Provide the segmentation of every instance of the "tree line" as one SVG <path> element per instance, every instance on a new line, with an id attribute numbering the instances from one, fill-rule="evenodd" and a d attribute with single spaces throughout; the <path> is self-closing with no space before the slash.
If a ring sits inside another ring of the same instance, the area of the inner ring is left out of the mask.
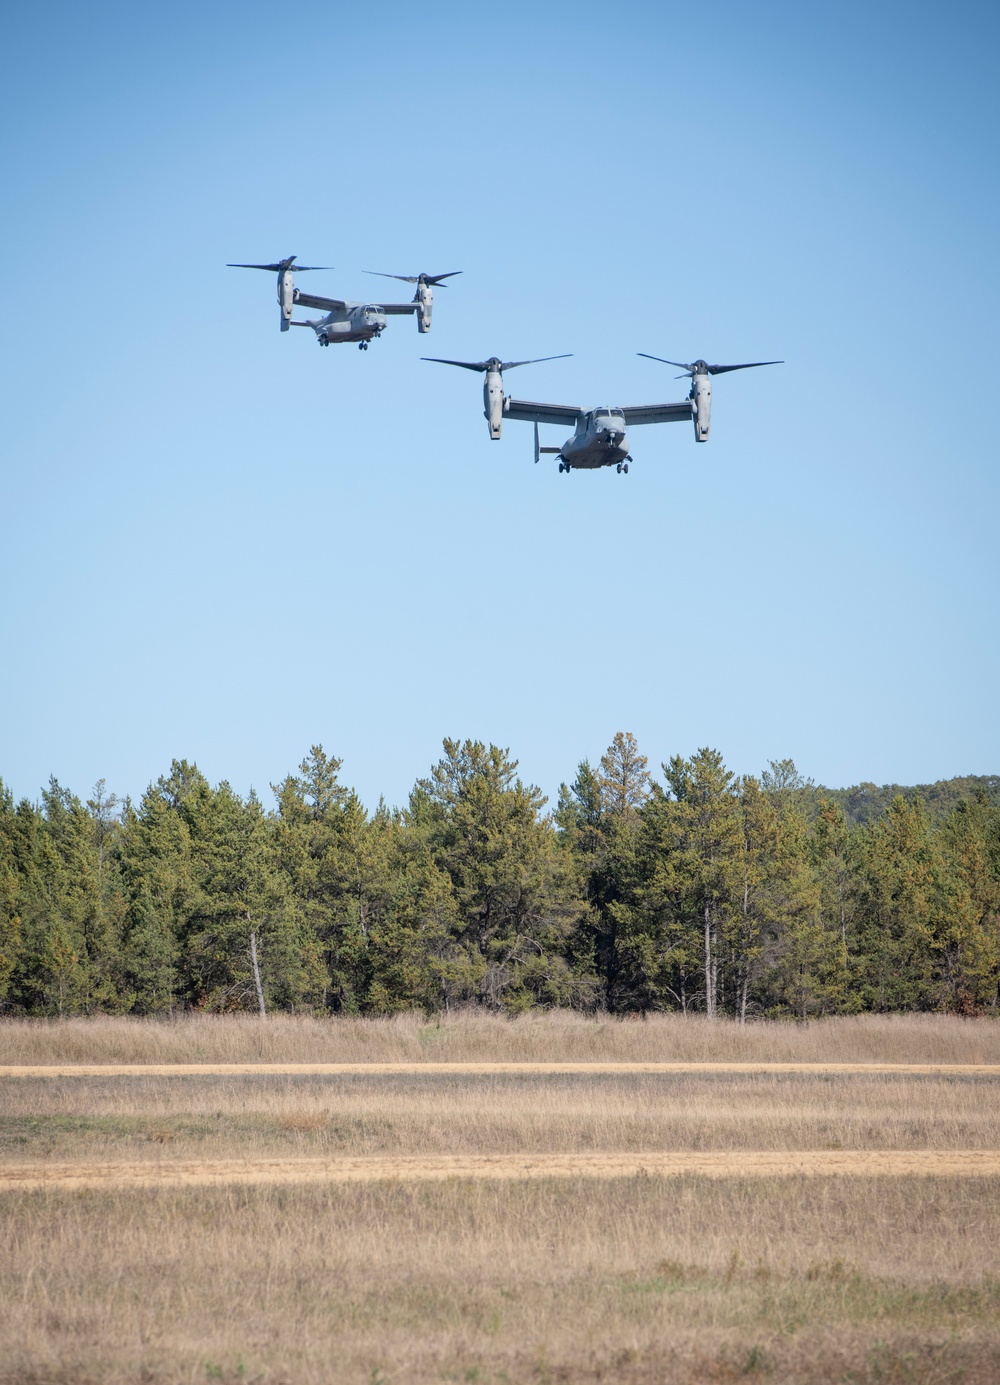
<path id="1" fill-rule="evenodd" d="M 552 811 L 506 750 L 476 741 L 444 741 L 442 759 L 412 788 L 406 808 L 369 811 L 339 777 L 341 762 L 318 746 L 274 789 L 275 810 L 221 782 L 214 788 L 193 764 L 178 760 L 137 802 L 120 801 L 100 782 L 85 802 L 52 779 L 39 804 L 17 801 L 0 783 L 0 1013 L 37 1015 L 258 1010 L 383 1014 L 413 1008 L 434 1012 L 474 1004 L 514 1014 L 532 1007 L 570 1006 L 619 1014 L 665 1010 L 747 1018 L 906 1010 L 996 1012 L 1000 982 L 1000 779 L 983 777 L 888 793 L 871 785 L 831 792 L 802 779 L 791 761 L 775 762 L 759 777 L 734 775 L 713 748 L 670 759 L 655 782 L 632 734 L 618 733 L 596 767 L 584 760 Z"/>

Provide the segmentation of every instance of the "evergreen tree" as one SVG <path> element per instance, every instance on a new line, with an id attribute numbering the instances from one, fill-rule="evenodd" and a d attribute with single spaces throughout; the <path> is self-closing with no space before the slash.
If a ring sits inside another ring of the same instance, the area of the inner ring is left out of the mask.
<path id="1" fill-rule="evenodd" d="M 943 1008 L 970 1015 L 996 1009 L 1000 1000 L 1000 809 L 991 776 L 935 784 L 933 813 L 912 789 L 886 802 L 887 789 L 826 792 L 801 777 L 791 760 L 775 760 L 760 778 L 735 779 L 713 749 L 665 764 L 666 789 L 653 784 L 634 737 L 619 731 L 596 769 L 584 760 L 550 818 L 539 790 L 522 782 L 508 751 L 474 741 L 445 741 L 443 758 L 413 789 L 406 812 L 368 811 L 339 778 L 341 763 L 318 745 L 276 789 L 277 813 L 221 784 L 213 789 L 193 764 L 176 760 L 136 807 L 109 794 L 102 779 L 85 804 L 53 779 L 37 805 L 14 801 L 0 783 L 0 1009 L 22 1013 L 169 1012 L 177 1005 L 221 1009 L 319 1008 L 366 1013 L 478 1003 L 512 1012 L 534 1005 L 601 1003 L 612 1011 L 703 1008 L 708 1015 L 810 1015 L 844 1011 Z"/>
<path id="2" fill-rule="evenodd" d="M 310 989 L 304 965 L 305 956 L 295 910 L 273 852 L 268 824 L 257 796 L 252 791 L 245 802 L 223 781 L 214 791 L 203 785 L 189 795 L 182 806 L 192 841 L 192 862 L 196 886 L 193 911 L 187 919 L 184 958 L 192 1000 L 208 1009 L 256 1009 L 264 1016 L 270 1003 L 293 1009 Z"/>
<path id="3" fill-rule="evenodd" d="M 169 778 L 162 777 L 144 793 L 138 812 L 129 803 L 123 816 L 122 873 L 130 901 L 128 928 L 125 941 L 125 968 L 135 995 L 135 1009 L 144 1015 L 171 1011 L 178 1001 L 182 990 L 179 972 L 180 941 L 195 905 L 196 890 L 193 873 L 191 837 L 181 805 L 198 782 L 205 783 L 196 768 L 175 760 Z"/>
<path id="4" fill-rule="evenodd" d="M 858 880 L 859 900 L 853 962 L 859 996 L 866 1007 L 879 1011 L 930 1008 L 934 1002 L 935 955 L 944 899 L 942 865 L 920 800 L 911 803 L 897 795 L 885 816 L 860 829 L 852 845 Z"/>
<path id="5" fill-rule="evenodd" d="M 939 1003 L 945 1008 L 969 1014 L 997 1008 L 1000 979 L 1000 809 L 990 805 L 985 792 L 981 791 L 972 800 L 962 801 L 942 824 L 940 842 L 946 876 L 947 905 L 939 936 Z"/>
<path id="6" fill-rule="evenodd" d="M 21 959 L 22 945 L 22 922 L 20 912 L 20 898 L 22 886 L 16 843 L 18 834 L 12 794 L 0 779 L 0 1014 L 7 1004 L 13 978 Z"/>
<path id="7" fill-rule="evenodd" d="M 640 753 L 635 737 L 630 733 L 618 732 L 600 761 L 601 771 L 599 782 L 603 809 L 609 817 L 621 819 L 634 818 L 649 797 L 648 758 Z"/>
<path id="8" fill-rule="evenodd" d="M 278 818 L 274 830 L 276 859 L 302 920 L 306 971 L 314 1004 L 337 1011 L 356 1012 L 364 1008 L 370 977 L 368 926 L 370 903 L 365 892 L 366 878 L 362 864 L 367 821 L 358 797 L 338 781 L 342 761 L 326 754 L 321 745 L 314 745 L 299 767 L 299 776 L 290 776 L 272 789 L 278 800 Z"/>
<path id="9" fill-rule="evenodd" d="M 688 935 L 700 933 L 702 944 L 705 1013 L 712 1018 L 719 1013 L 722 990 L 721 970 L 725 953 L 725 941 L 742 888 L 741 856 L 743 837 L 733 775 L 726 768 L 720 753 L 708 747 L 698 750 L 688 762 L 675 755 L 663 769 L 676 803 L 677 846 L 673 866 L 677 879 L 675 890 Z"/>
<path id="10" fill-rule="evenodd" d="M 580 999 L 580 990 L 565 958 L 567 944 L 582 907 L 560 862 L 552 820 L 540 816 L 546 800 L 535 786 L 523 784 L 507 751 L 475 741 L 444 740 L 444 756 L 411 795 L 405 826 L 426 848 L 434 864 L 450 878 L 454 895 L 458 945 L 464 950 L 473 969 L 479 971 L 478 995 L 490 1007 L 517 1011 L 533 1003 L 557 1004 Z"/>

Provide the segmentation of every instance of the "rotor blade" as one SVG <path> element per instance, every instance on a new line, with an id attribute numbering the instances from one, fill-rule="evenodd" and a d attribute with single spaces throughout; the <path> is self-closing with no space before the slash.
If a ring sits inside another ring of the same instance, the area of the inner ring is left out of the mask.
<path id="1" fill-rule="evenodd" d="M 554 359 L 561 359 L 570 357 L 574 353 L 561 353 L 560 355 L 556 355 L 544 358 L 533 358 L 532 360 L 514 361 L 501 363 L 501 370 L 505 371 L 526 364 L 537 363 Z"/>
<path id="2" fill-rule="evenodd" d="M 639 352 L 637 355 L 664 363 L 670 364 L 683 370 L 687 373 L 691 372 L 693 368 L 690 364 L 673 361 L 646 353 Z"/>
<path id="3" fill-rule="evenodd" d="M 227 267 L 241 267 L 252 268 L 272 272 L 280 272 L 291 269 L 295 273 L 300 272 L 333 268 L 326 266 L 306 266 L 293 264 L 295 257 L 293 256 L 282 262 L 269 264 L 227 264 Z"/>
<path id="4" fill-rule="evenodd" d="M 422 360 L 440 363 L 444 363 L 480 372 L 486 371 L 488 367 L 488 362 L 470 362 L 446 359 L 447 358 L 421 358 Z"/>
<path id="5" fill-rule="evenodd" d="M 757 362 L 732 365 L 710 365 L 708 368 L 710 374 L 715 375 L 741 369 L 774 364 L 785 363 L 782 361 L 768 361 L 766 362 Z"/>
<path id="6" fill-rule="evenodd" d="M 365 273 L 382 277 L 388 277 L 409 283 L 417 283 L 421 281 L 434 286 L 448 286 L 442 281 L 463 272 L 456 271 L 441 275 L 433 276 L 424 273 L 414 276 L 407 276 L 377 271 L 364 271 Z"/>

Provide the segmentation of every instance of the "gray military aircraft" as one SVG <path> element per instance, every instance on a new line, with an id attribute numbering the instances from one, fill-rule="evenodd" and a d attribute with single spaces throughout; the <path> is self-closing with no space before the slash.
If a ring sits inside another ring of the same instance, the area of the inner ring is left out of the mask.
<path id="1" fill-rule="evenodd" d="M 484 395 L 485 411 L 491 439 L 500 439 L 503 418 L 534 422 L 535 463 L 545 453 L 558 455 L 560 472 L 568 473 L 574 469 L 592 469 L 614 465 L 619 473 L 628 471 L 632 459 L 628 451 L 626 432 L 628 426 L 686 420 L 693 416 L 693 406 L 689 399 L 679 403 L 632 406 L 621 408 L 601 407 L 585 410 L 576 406 L 542 404 L 512 399 L 503 395 L 502 371 L 535 361 L 505 362 L 493 357 L 485 361 L 471 362 L 433 358 L 422 358 L 485 373 Z M 538 423 L 573 424 L 575 431 L 560 447 L 540 447 Z M 563 357 L 538 358 L 538 360 L 558 359 Z"/>
<path id="2" fill-rule="evenodd" d="M 677 378 L 690 377 L 692 382 L 689 398 L 693 407 L 695 439 L 699 442 L 707 442 L 709 434 L 711 407 L 711 376 L 743 369 L 781 363 L 784 361 L 755 362 L 731 365 L 711 365 L 700 359 L 691 364 L 675 362 L 640 352 L 639 356 L 675 366 L 683 370 L 683 374 Z"/>
<path id="3" fill-rule="evenodd" d="M 384 275 L 417 284 L 414 300 L 406 303 L 376 303 L 354 302 L 305 293 L 295 287 L 293 277 L 296 272 L 312 271 L 326 267 L 296 265 L 296 255 L 272 264 L 231 264 L 226 267 L 245 267 L 277 273 L 277 295 L 280 311 L 280 331 L 287 331 L 290 326 L 309 327 L 315 332 L 318 344 L 325 347 L 333 343 L 357 343 L 360 350 L 367 350 L 370 341 L 377 338 L 386 329 L 386 316 L 416 314 L 419 333 L 430 331 L 433 302 L 433 288 L 462 271 L 435 276 L 424 274 L 413 276 Z M 319 309 L 327 314 L 319 319 L 293 320 L 294 306 Z"/>

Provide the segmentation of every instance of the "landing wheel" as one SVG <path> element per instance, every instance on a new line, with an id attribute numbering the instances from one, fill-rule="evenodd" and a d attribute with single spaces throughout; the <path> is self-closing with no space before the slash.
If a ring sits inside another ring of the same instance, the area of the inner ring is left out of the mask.
<path id="1" fill-rule="evenodd" d="M 561 462 L 559 462 L 558 467 L 558 472 L 561 473 L 564 471 L 564 464 Z"/>
<path id="2" fill-rule="evenodd" d="M 628 474 L 629 466 L 628 468 L 628 463 L 624 463 L 622 469 L 624 470 L 625 474 Z"/>
<path id="3" fill-rule="evenodd" d="M 622 465 L 623 464 L 619 462 L 617 465 L 617 474 L 621 474 L 623 469 Z"/>

